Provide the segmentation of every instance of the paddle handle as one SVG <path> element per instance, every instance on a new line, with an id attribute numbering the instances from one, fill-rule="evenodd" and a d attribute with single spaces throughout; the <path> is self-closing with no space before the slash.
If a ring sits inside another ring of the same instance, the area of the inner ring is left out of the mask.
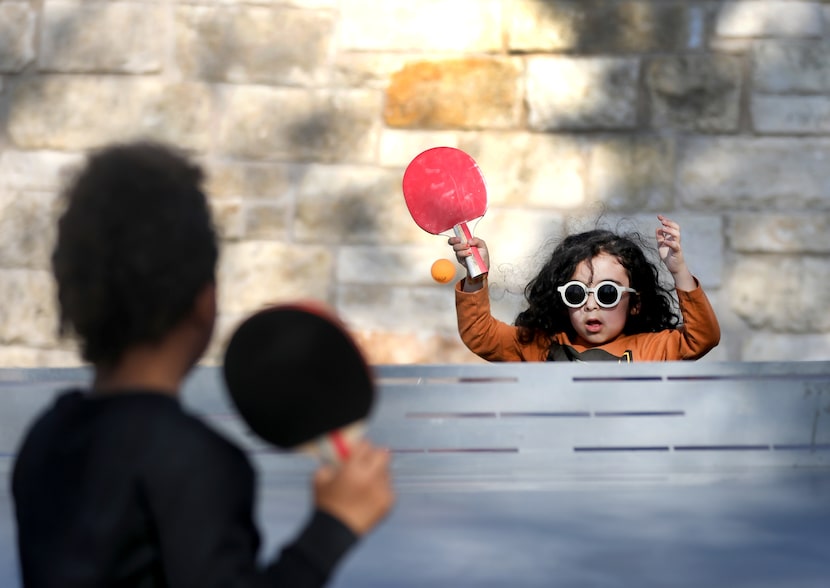
<path id="1" fill-rule="evenodd" d="M 471 247 L 472 255 L 465 258 L 468 274 L 470 278 L 475 278 L 488 272 L 489 268 L 485 264 L 477 247 Z M 466 222 L 462 222 L 453 227 L 454 234 L 461 239 L 465 243 L 469 242 L 472 238 L 472 234 Z"/>
<path id="2" fill-rule="evenodd" d="M 347 460 L 351 453 L 351 449 L 366 432 L 366 422 L 358 421 L 343 428 L 328 432 L 295 449 L 313 456 L 319 461 L 331 465 L 337 465 Z"/>

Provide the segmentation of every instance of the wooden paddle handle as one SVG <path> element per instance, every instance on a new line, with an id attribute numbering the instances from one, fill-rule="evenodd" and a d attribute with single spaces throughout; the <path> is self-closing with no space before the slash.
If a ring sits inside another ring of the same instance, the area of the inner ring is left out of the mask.
<path id="1" fill-rule="evenodd" d="M 477 247 L 471 247 L 472 255 L 465 258 L 468 274 L 470 278 L 475 278 L 488 272 L 489 268 L 485 264 Z M 453 227 L 455 235 L 461 239 L 465 243 L 472 239 L 472 234 L 466 223 L 459 223 Z"/>

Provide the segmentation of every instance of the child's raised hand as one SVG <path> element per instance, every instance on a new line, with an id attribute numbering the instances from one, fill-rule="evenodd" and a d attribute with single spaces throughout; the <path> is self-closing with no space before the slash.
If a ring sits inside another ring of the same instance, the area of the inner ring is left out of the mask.
<path id="1" fill-rule="evenodd" d="M 674 278 L 676 287 L 686 291 L 695 289 L 696 284 L 686 265 L 681 245 L 681 233 L 679 224 L 662 215 L 657 216 L 662 225 L 656 229 L 656 236 L 659 255 L 662 261 Z"/>
<path id="2" fill-rule="evenodd" d="M 448 238 L 448 243 L 453 249 L 455 253 L 457 261 L 466 268 L 466 264 L 465 259 L 472 254 L 471 247 L 477 247 L 486 267 L 490 266 L 489 255 L 485 241 L 475 236 L 467 242 L 463 242 L 458 236 L 453 236 Z"/>
<path id="3" fill-rule="evenodd" d="M 656 229 L 656 236 L 658 249 L 660 258 L 672 274 L 675 273 L 678 265 L 683 263 L 683 257 L 680 238 L 680 228 L 679 224 L 661 215 L 657 216 L 662 225 Z"/>

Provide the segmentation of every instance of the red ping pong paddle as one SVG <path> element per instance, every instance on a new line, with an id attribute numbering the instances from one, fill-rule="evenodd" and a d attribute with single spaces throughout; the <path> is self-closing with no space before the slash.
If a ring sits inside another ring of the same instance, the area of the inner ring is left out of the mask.
<path id="1" fill-rule="evenodd" d="M 411 216 L 419 227 L 431 234 L 443 234 L 451 230 L 466 243 L 473 237 L 468 224 L 480 219 L 485 214 L 487 207 L 486 185 L 481 170 L 473 158 L 463 151 L 450 147 L 435 147 L 422 152 L 413 159 L 405 170 L 402 185 L 404 197 Z M 488 271 L 477 248 L 472 248 L 472 255 L 466 258 L 469 277 L 476 277 Z"/>
<path id="2" fill-rule="evenodd" d="M 234 332 L 225 350 L 223 370 L 227 390 L 234 405 L 253 432 L 266 441 L 282 449 L 308 451 L 327 461 L 336 463 L 348 457 L 351 442 L 361 435 L 375 398 L 374 378 L 360 349 L 339 319 L 319 306 L 310 304 L 283 304 L 262 310 L 247 318 Z"/>

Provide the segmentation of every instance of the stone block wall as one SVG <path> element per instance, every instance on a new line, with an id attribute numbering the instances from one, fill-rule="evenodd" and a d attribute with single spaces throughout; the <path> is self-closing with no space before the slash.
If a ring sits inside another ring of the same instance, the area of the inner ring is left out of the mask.
<path id="1" fill-rule="evenodd" d="M 37 0 L 0 0 L 0 366 L 76 365 L 75 345 L 57 337 L 54 292 L 49 265 L 60 186 L 88 149 L 113 141 L 151 136 L 189 150 L 209 172 L 208 190 L 222 237 L 219 329 L 207 361 L 216 361 L 230 330 L 249 312 L 270 301 L 312 297 L 333 305 L 359 336 L 374 363 L 476 362 L 457 337 L 452 286 L 435 284 L 428 273 L 432 260 L 453 256 L 444 238 L 420 232 L 409 216 L 399 187 L 405 166 L 419 151 L 442 144 L 465 149 L 476 158 L 488 181 L 490 209 L 474 230 L 491 245 L 494 312 L 509 323 L 522 306 L 521 291 L 554 241 L 569 232 L 600 224 L 653 234 L 658 212 L 680 220 L 688 263 L 712 297 L 724 330 L 722 345 L 702 361 L 828 359 L 830 351 L 830 209 L 830 1 L 813 0 Z"/>

